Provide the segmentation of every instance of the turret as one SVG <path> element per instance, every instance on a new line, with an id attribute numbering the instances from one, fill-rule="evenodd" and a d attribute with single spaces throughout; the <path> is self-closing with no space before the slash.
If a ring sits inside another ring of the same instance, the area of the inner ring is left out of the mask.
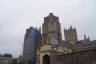
<path id="1" fill-rule="evenodd" d="M 90 42 L 90 37 L 86 37 L 86 35 L 84 35 L 84 43 L 86 43 Z"/>
<path id="2" fill-rule="evenodd" d="M 78 41 L 77 35 L 76 28 L 72 28 L 71 24 L 69 29 L 64 29 L 64 34 L 66 42 L 67 41 L 74 41 L 72 42 L 76 41 L 74 42 Z"/>

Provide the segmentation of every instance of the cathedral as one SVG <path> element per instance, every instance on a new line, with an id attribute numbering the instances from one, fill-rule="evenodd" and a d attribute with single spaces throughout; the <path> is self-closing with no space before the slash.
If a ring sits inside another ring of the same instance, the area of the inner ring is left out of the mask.
<path id="1" fill-rule="evenodd" d="M 44 23 L 42 25 L 42 34 L 41 32 L 41 28 L 38 29 L 36 28 L 31 27 L 28 29 L 26 31 L 24 42 L 23 54 L 23 58 L 25 62 L 25 64 L 31 63 L 32 64 L 96 64 L 96 40 L 92 41 L 90 41 L 90 38 L 85 36 L 84 35 L 84 40 L 79 40 L 78 42 L 78 38 L 76 28 L 72 28 L 72 27 L 71 25 L 69 29 L 64 29 L 64 32 L 65 40 L 62 40 L 61 25 L 59 21 L 59 17 L 58 17 L 54 15 L 52 14 L 54 13 L 48 13 L 50 14 L 46 17 L 44 17 Z"/>

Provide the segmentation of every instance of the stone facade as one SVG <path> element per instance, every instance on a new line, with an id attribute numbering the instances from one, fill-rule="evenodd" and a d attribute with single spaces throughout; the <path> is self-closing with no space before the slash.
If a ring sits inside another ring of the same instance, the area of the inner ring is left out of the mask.
<path id="1" fill-rule="evenodd" d="M 64 50 L 67 51 L 63 48 L 59 48 L 61 49 L 60 51 L 58 46 L 56 50 L 55 48 L 57 47 L 52 47 L 47 45 L 43 48 L 41 48 L 41 50 L 39 52 L 37 58 L 38 56 L 38 59 L 37 64 L 96 64 L 96 48 L 92 49 L 84 50 L 76 52 L 71 52 L 73 51 L 69 50 L 69 53 L 65 54 L 67 53 L 64 53 Z"/>
<path id="2" fill-rule="evenodd" d="M 42 28 L 42 42 L 45 44 L 50 44 L 50 40 L 53 38 L 55 38 L 59 43 L 62 39 L 61 30 L 61 26 L 59 22 L 59 18 L 54 15 L 52 14 L 54 13 L 50 13 L 49 16 L 45 17 L 44 18 L 44 22 Z"/>
<path id="3" fill-rule="evenodd" d="M 66 53 L 66 51 L 69 53 L 73 52 L 71 50 L 64 47 L 57 45 L 59 46 L 54 46 L 54 47 L 50 45 L 45 45 L 43 46 L 42 46 L 40 50 L 37 52 L 37 64 L 47 64 L 46 60 L 47 61 L 50 61 L 49 64 L 55 64 L 56 58 L 57 60 L 57 55 L 67 54 Z M 47 56 L 47 57 L 46 58 L 46 56 Z M 44 57 L 45 57 L 45 58 L 44 59 Z"/>
<path id="4" fill-rule="evenodd" d="M 41 49 L 37 50 L 37 64 L 95 64 L 96 62 L 96 49 L 92 47 L 90 48 L 85 49 L 84 47 L 86 47 L 86 44 L 82 44 L 83 42 L 82 40 L 81 42 L 82 46 L 81 47 L 76 45 L 80 44 L 79 43 L 77 36 L 77 33 L 75 28 L 73 29 L 70 25 L 70 29 L 66 30 L 67 29 L 64 29 L 65 39 L 65 41 L 62 41 L 61 28 L 58 17 L 54 16 L 51 12 L 49 15 L 50 16 L 44 17 L 44 22 L 42 28 L 42 40 L 41 44 L 43 43 L 42 47 L 41 45 L 40 48 Z M 51 39 L 54 38 L 56 39 L 54 40 L 51 42 Z M 56 44 L 56 40 L 57 40 L 57 43 L 59 44 Z M 89 42 L 88 40 L 87 42 Z"/>
<path id="5" fill-rule="evenodd" d="M 70 29 L 64 29 L 64 34 L 66 42 L 67 41 L 78 41 L 76 29 L 71 27 L 70 25 Z"/>
<path id="6" fill-rule="evenodd" d="M 70 29 L 64 29 L 64 31 L 65 41 L 70 41 L 72 43 L 70 44 L 75 44 L 76 42 L 77 41 L 78 41 L 77 35 L 76 28 L 72 28 L 72 26 L 70 26 Z"/>
<path id="7" fill-rule="evenodd" d="M 89 49 L 89 50 L 79 51 L 79 52 L 74 52 L 69 54 L 57 55 L 57 58 L 56 59 L 57 59 L 57 62 L 55 62 L 55 64 L 57 63 L 57 64 L 96 64 L 96 48 L 95 49 Z M 58 63 L 57 62 L 58 62 Z"/>
<path id="8" fill-rule="evenodd" d="M 96 42 L 95 40 L 93 41 L 88 40 L 90 39 L 86 39 L 78 41 L 76 29 L 71 27 L 70 25 L 70 29 L 64 29 L 65 39 L 66 40 L 62 40 L 61 27 L 60 23 L 59 22 L 59 18 L 56 16 L 52 14 L 54 13 L 50 13 L 47 17 L 44 17 L 44 22 L 42 26 L 42 35 L 39 29 L 39 33 L 37 37 L 37 35 L 33 35 L 29 34 L 31 29 L 28 29 L 26 35 L 25 34 L 24 49 L 24 59 L 28 61 L 30 61 L 30 60 L 34 62 L 33 64 L 96 64 Z M 28 44 L 29 40 L 28 40 L 29 38 L 27 37 L 31 36 L 30 40 L 31 38 L 30 44 Z M 33 37 L 36 37 L 35 40 L 32 40 Z M 33 42 L 34 44 L 31 43 Z M 38 33 L 38 30 L 37 31 Z"/>

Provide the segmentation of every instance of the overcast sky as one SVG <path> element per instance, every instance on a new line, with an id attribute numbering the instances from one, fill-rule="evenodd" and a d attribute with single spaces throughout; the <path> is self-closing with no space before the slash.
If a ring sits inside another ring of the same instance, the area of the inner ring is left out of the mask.
<path id="1" fill-rule="evenodd" d="M 79 40 L 83 39 L 83 35 L 86 34 L 88 37 L 89 35 L 91 40 L 92 40 L 96 39 L 96 8 L 96 0 L 0 0 L 0 53 L 2 54 L 6 53 L 10 53 L 16 56 L 20 55 L 22 53 L 23 45 L 24 35 L 26 31 L 26 29 L 30 27 L 31 26 L 37 27 L 41 27 L 43 22 L 44 17 L 48 15 L 52 12 L 54 15 L 58 16 L 61 24 L 62 30 L 62 34 L 64 28 L 68 28 L 71 25 L 77 29 L 78 38 Z M 63 38 L 64 40 L 64 37 Z"/>

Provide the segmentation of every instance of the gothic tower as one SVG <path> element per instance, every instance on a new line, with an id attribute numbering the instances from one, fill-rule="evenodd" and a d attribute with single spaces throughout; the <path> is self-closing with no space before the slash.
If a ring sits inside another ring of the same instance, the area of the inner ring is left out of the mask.
<path id="1" fill-rule="evenodd" d="M 37 57 L 36 53 L 37 55 L 37 49 L 40 43 L 39 36 L 40 38 L 40 31 L 36 28 L 30 27 L 30 28 L 26 30 L 26 32 L 24 42 L 23 55 L 24 60 L 26 63 L 31 62 L 34 64 L 36 61 L 36 55 Z"/>
<path id="2" fill-rule="evenodd" d="M 74 41 L 72 42 L 77 41 L 78 41 L 76 29 L 71 27 L 71 25 L 69 29 L 64 29 L 64 34 L 66 42 L 67 41 Z"/>
<path id="3" fill-rule="evenodd" d="M 49 16 L 45 17 L 44 18 L 44 22 L 42 28 L 42 38 L 43 44 L 50 44 L 50 40 L 52 39 L 56 39 L 58 43 L 59 42 L 62 40 L 61 30 L 61 26 L 59 22 L 59 18 L 56 16 L 52 14 L 54 13 L 49 13 Z"/>

